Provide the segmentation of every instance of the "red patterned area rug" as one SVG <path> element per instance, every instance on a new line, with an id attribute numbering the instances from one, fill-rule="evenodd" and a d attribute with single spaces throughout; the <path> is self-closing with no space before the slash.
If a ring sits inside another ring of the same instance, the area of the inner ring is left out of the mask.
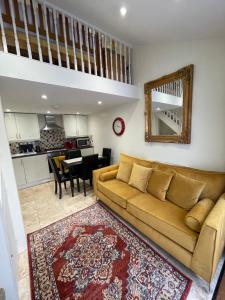
<path id="1" fill-rule="evenodd" d="M 51 299 L 70 300 L 74 299 L 97 300 L 103 299 L 110 300 L 126 299 L 130 300 L 147 299 L 151 300 L 186 299 L 189 293 L 192 281 L 183 274 L 164 258 L 154 250 L 142 239 L 110 212 L 98 203 L 66 218 L 28 235 L 28 247 L 30 271 L 32 300 L 44 300 Z"/>

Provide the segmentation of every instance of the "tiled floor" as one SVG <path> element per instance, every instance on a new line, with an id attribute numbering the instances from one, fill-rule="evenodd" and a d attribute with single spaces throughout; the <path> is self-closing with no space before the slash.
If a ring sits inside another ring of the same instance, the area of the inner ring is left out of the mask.
<path id="1" fill-rule="evenodd" d="M 25 229 L 26 233 L 32 232 L 48 225 L 67 216 L 85 208 L 95 203 L 95 198 L 92 189 L 87 188 L 87 195 L 85 198 L 83 194 L 75 192 L 75 196 L 71 197 L 71 192 L 68 184 L 67 190 L 63 189 L 63 197 L 59 201 L 58 195 L 54 195 L 54 182 L 50 182 L 48 183 L 33 187 L 22 190 L 19 193 Z M 19 266 L 18 283 L 20 300 L 30 300 L 30 290 L 29 273 L 27 252 L 23 252 L 19 258 Z"/>

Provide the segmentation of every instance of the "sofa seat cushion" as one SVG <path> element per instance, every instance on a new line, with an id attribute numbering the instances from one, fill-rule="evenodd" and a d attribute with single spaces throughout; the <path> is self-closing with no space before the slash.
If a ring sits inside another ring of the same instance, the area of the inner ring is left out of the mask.
<path id="1" fill-rule="evenodd" d="M 126 209 L 127 207 L 127 200 L 139 194 L 141 194 L 138 190 L 128 185 L 128 184 L 116 179 L 112 180 L 111 180 L 103 182 L 99 181 L 98 184 L 98 189 L 115 203 Z"/>
<path id="2" fill-rule="evenodd" d="M 142 194 L 136 196 L 132 198 L 127 201 L 127 211 L 140 220 L 153 228 L 176 243 L 183 247 L 188 251 L 193 252 L 195 247 L 196 242 L 198 237 L 198 233 L 192 230 L 185 225 L 184 220 L 185 216 L 187 212 L 183 209 L 168 201 L 162 201 L 149 194 Z"/>

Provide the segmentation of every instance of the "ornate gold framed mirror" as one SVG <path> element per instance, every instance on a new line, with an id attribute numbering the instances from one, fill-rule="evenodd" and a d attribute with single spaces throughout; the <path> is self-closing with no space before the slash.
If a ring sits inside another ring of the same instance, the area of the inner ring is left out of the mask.
<path id="1" fill-rule="evenodd" d="M 144 84 L 145 102 L 145 142 L 152 142 L 177 143 L 189 144 L 191 139 L 191 120 L 192 98 L 193 72 L 195 66 L 189 65 L 175 72 Z"/>

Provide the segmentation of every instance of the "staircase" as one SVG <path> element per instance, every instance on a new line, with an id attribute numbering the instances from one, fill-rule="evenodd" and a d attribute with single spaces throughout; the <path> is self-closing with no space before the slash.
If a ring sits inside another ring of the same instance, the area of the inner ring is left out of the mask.
<path id="1" fill-rule="evenodd" d="M 182 131 L 182 122 L 180 118 L 178 116 L 176 111 L 168 110 L 169 111 L 165 111 L 157 112 L 156 114 L 157 118 L 161 120 L 162 121 L 178 135 L 180 135 Z"/>

